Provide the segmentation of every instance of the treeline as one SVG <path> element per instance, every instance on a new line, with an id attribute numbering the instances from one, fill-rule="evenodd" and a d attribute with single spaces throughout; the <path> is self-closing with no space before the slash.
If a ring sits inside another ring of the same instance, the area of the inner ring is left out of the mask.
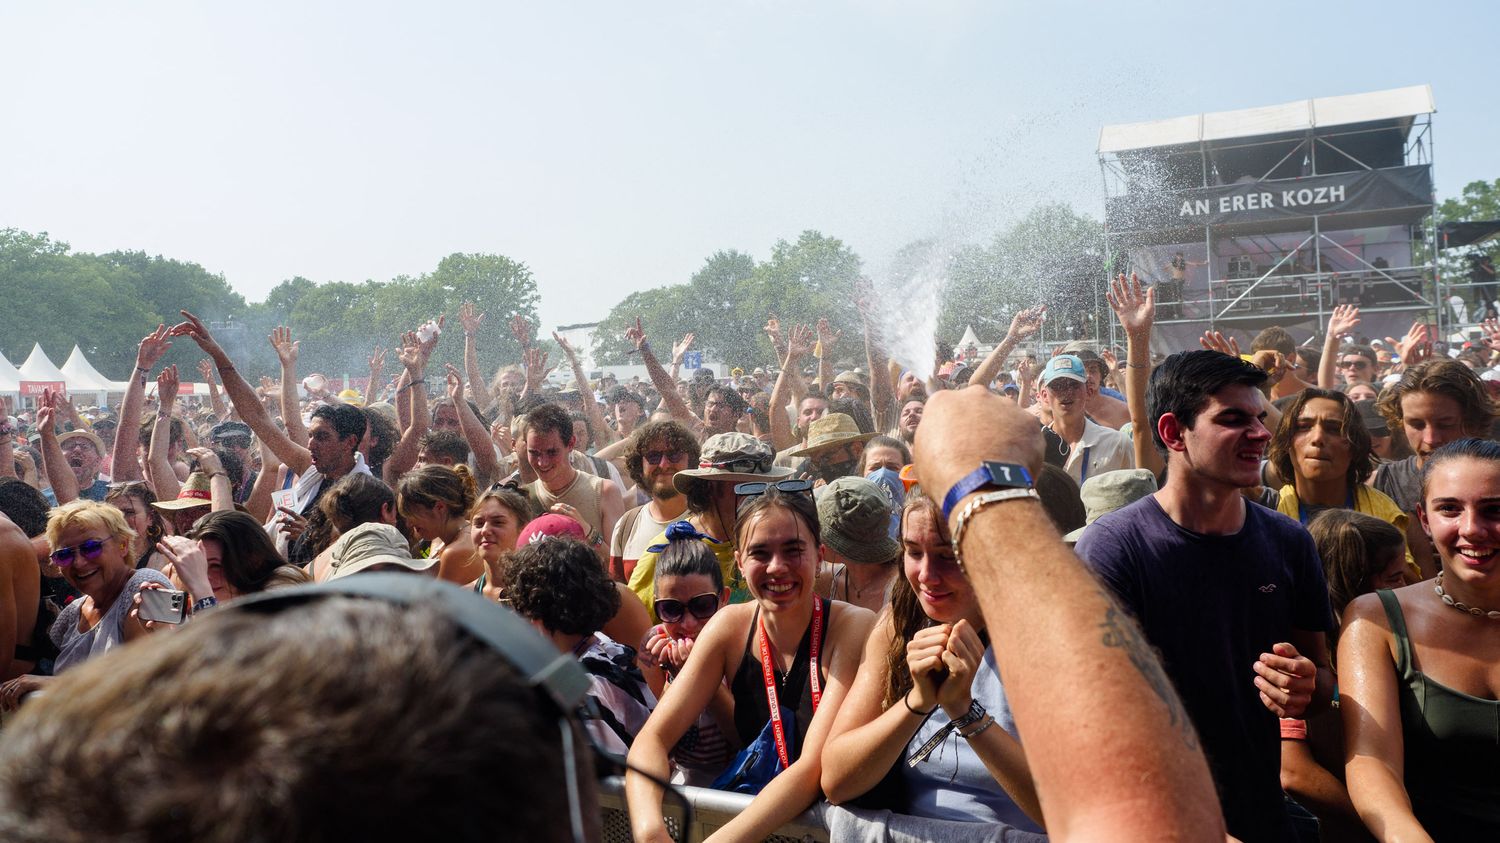
<path id="1" fill-rule="evenodd" d="M 37 341 L 58 365 L 76 342 L 105 376 L 122 381 L 130 374 L 138 341 L 159 323 L 175 324 L 184 308 L 206 319 L 229 352 L 249 374 L 274 374 L 278 363 L 265 338 L 276 325 L 289 325 L 300 344 L 299 371 L 360 374 L 367 371 L 369 355 L 376 346 L 391 348 L 400 332 L 441 314 L 448 314 L 451 340 L 440 345 L 436 360 L 461 363 L 462 335 L 456 316 L 461 302 L 473 301 L 486 316 L 478 346 L 483 364 L 490 367 L 519 359 L 519 350 L 505 323 L 517 313 L 535 322 L 538 297 L 535 281 L 526 265 L 497 254 L 454 254 L 444 258 L 432 272 L 382 281 L 316 283 L 300 276 L 277 285 L 262 303 L 249 303 L 222 277 L 195 263 L 137 252 L 86 253 L 72 251 L 67 243 L 50 239 L 48 235 L 0 229 L 0 298 L 4 308 L 6 329 L 0 336 L 0 352 L 18 366 Z M 188 367 L 187 379 L 198 378 L 194 364 L 202 355 L 192 343 L 179 342 L 163 361 Z M 388 356 L 386 371 L 398 365 Z"/>

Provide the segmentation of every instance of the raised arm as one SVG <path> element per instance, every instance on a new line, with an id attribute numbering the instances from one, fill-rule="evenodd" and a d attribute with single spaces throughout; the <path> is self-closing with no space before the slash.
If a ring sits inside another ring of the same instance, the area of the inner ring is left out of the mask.
<path id="1" fill-rule="evenodd" d="M 210 479 L 211 511 L 225 511 L 234 509 L 233 490 L 228 474 L 224 469 L 217 453 L 208 448 L 197 447 L 187 450 L 188 455 L 196 462 L 199 471 L 203 472 Z"/>
<path id="2" fill-rule="evenodd" d="M 788 337 L 785 356 L 769 400 L 770 428 L 773 449 L 779 452 L 799 443 L 787 413 L 788 394 L 792 391 L 792 383 L 801 379 L 799 369 L 803 361 L 812 351 L 813 333 L 810 327 L 803 325 L 793 325 Z"/>
<path id="3" fill-rule="evenodd" d="M 1335 389 L 1338 384 L 1338 351 L 1342 338 L 1360 324 L 1359 307 L 1351 305 L 1337 305 L 1330 316 L 1317 375 L 1317 386 L 1323 389 Z"/>
<path id="4" fill-rule="evenodd" d="M 500 469 L 493 442 L 489 437 L 482 421 L 476 416 L 464 395 L 463 378 L 457 367 L 446 363 L 446 384 L 448 397 L 453 403 L 460 422 L 460 428 L 474 456 L 477 479 L 481 489 L 499 478 Z"/>
<path id="5" fill-rule="evenodd" d="M 684 362 L 686 354 L 690 349 L 697 335 L 690 331 L 678 342 L 673 344 L 670 375 L 674 383 L 679 377 L 680 369 Z"/>
<path id="6" fill-rule="evenodd" d="M 1159 475 L 1164 467 L 1164 460 L 1154 444 L 1153 425 L 1148 417 L 1146 397 L 1151 371 L 1151 335 L 1154 322 L 1155 286 L 1143 287 L 1134 272 L 1128 279 L 1122 273 L 1113 280 L 1107 298 L 1127 336 L 1127 354 L 1124 390 L 1131 421 L 1135 465 Z"/>
<path id="7" fill-rule="evenodd" d="M 625 336 L 640 354 L 654 387 L 660 393 L 663 405 L 672 417 L 687 424 L 691 429 L 699 430 L 702 424 L 677 392 L 675 382 L 661 365 L 652 351 L 643 329 L 641 320 L 638 316 L 634 326 L 627 329 Z"/>
<path id="8" fill-rule="evenodd" d="M 1225 840 L 1225 829 L 1212 779 L 1180 700 L 1141 631 L 1062 542 L 1038 501 L 1020 497 L 969 510 L 974 493 L 955 503 L 948 523 L 955 529 L 955 551 L 975 587 L 1019 732 L 1025 735 L 1027 756 L 1052 840 Z M 986 459 L 1023 464 L 1034 473 L 1042 466 L 1042 441 L 1034 417 L 976 385 L 931 396 L 915 438 L 915 461 L 923 488 L 937 501 Z M 959 532 L 956 516 L 970 512 Z"/>
<path id="9" fill-rule="evenodd" d="M 164 368 L 157 378 L 159 407 L 148 447 L 147 460 L 151 484 L 158 499 L 168 500 L 177 498 L 180 492 L 180 484 L 168 457 L 170 446 L 170 434 L 176 400 L 180 385 L 176 364 Z"/>
<path id="10" fill-rule="evenodd" d="M 607 422 L 601 409 L 575 350 L 565 338 L 553 331 L 553 338 L 567 359 L 579 393 L 582 410 L 594 432 L 596 448 L 616 441 L 620 437 Z"/>
<path id="11" fill-rule="evenodd" d="M 61 449 L 56 429 L 56 413 L 55 398 L 49 390 L 44 391 L 36 416 L 37 428 L 40 433 L 40 450 L 43 461 L 43 469 L 53 490 L 56 500 L 59 505 L 78 499 L 80 493 L 78 484 Z"/>
<path id="12" fill-rule="evenodd" d="M 257 443 L 261 456 L 261 466 L 244 506 L 253 517 L 262 522 L 268 521 L 272 514 L 273 493 L 277 488 L 281 465 L 273 452 L 263 443 Z"/>
<path id="13" fill-rule="evenodd" d="M 1046 305 L 1040 305 L 1021 310 L 1013 318 L 1006 335 L 1002 340 L 979 365 L 968 382 L 987 387 L 996 378 L 1007 362 L 1017 345 L 1034 334 L 1040 329 L 1045 317 Z"/>
<path id="14" fill-rule="evenodd" d="M 146 382 L 151 370 L 171 345 L 169 329 L 160 324 L 156 330 L 141 340 L 138 346 L 135 368 L 130 378 L 121 407 L 117 427 L 117 433 L 111 458 L 111 477 L 117 482 L 144 479 L 137 456 L 137 433 L 140 427 Z"/>
<path id="15" fill-rule="evenodd" d="M 377 345 L 373 350 L 368 362 L 369 366 L 369 379 L 364 398 L 366 407 L 378 400 L 383 386 L 383 373 L 385 362 L 385 350 Z"/>
<path id="16" fill-rule="evenodd" d="M 229 409 L 218 386 L 213 362 L 206 357 L 198 361 L 198 369 L 208 388 L 211 407 L 215 417 L 222 421 L 227 421 Z"/>
<path id="17" fill-rule="evenodd" d="M 871 388 L 870 393 L 871 408 L 876 430 L 883 433 L 896 427 L 900 410 L 896 405 L 888 360 L 881 347 L 883 338 L 879 334 L 871 316 L 873 289 L 868 279 L 861 278 L 855 282 L 855 303 L 860 318 Z"/>
<path id="18" fill-rule="evenodd" d="M 817 349 L 819 357 L 817 384 L 826 396 L 831 387 L 835 374 L 833 370 L 833 350 L 842 336 L 842 331 L 834 331 L 826 318 L 820 318 L 816 324 L 816 328 L 818 344 Z"/>
<path id="19" fill-rule="evenodd" d="M 394 486 L 399 477 L 415 465 L 422 437 L 427 431 L 430 423 L 425 382 L 427 356 L 423 351 L 423 346 L 414 332 L 409 332 L 402 337 L 402 346 L 398 351 L 398 359 L 405 369 L 401 391 L 407 393 L 410 409 L 410 423 L 403 431 L 383 469 L 384 479 L 387 484 Z"/>
<path id="20" fill-rule="evenodd" d="M 470 397 L 481 407 L 487 409 L 493 401 L 493 397 L 489 389 L 478 360 L 477 337 L 486 315 L 478 311 L 473 302 L 465 302 L 460 306 L 459 317 L 464 335 L 464 350 L 463 355 L 465 371 L 468 379 Z"/>
<path id="21" fill-rule="evenodd" d="M 307 430 L 302 418 L 300 403 L 297 389 L 298 383 L 296 363 L 298 358 L 300 342 L 293 340 L 290 328 L 278 325 L 267 339 L 279 359 L 281 375 L 280 390 L 281 412 L 287 435 L 294 442 L 304 442 L 308 440 Z"/>
<path id="22" fill-rule="evenodd" d="M 171 329 L 171 336 L 186 336 L 195 341 L 214 362 L 229 398 L 242 419 L 252 430 L 276 455 L 279 460 L 295 473 L 300 474 L 312 467 L 311 452 L 303 445 L 295 442 L 277 426 L 257 396 L 253 387 L 238 373 L 228 355 L 216 341 L 202 321 L 188 311 L 180 311 L 186 321 Z"/>

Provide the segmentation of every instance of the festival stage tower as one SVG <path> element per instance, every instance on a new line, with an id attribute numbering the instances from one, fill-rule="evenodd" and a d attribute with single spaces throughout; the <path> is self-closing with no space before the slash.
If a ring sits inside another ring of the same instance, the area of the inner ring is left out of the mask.
<path id="1" fill-rule="evenodd" d="M 1134 272 L 1158 285 L 1157 350 L 1197 348 L 1196 337 L 1209 328 L 1237 336 L 1248 351 L 1248 339 L 1266 325 L 1282 324 L 1302 343 L 1321 333 L 1335 304 L 1358 304 L 1362 312 L 1361 333 L 1372 337 L 1401 336 L 1414 319 L 1452 321 L 1440 301 L 1435 279 L 1431 116 L 1435 110 L 1430 86 L 1422 86 L 1103 127 L 1098 148 L 1106 195 L 1106 250 L 1111 271 Z M 1112 339 L 1123 340 L 1112 323 Z"/>

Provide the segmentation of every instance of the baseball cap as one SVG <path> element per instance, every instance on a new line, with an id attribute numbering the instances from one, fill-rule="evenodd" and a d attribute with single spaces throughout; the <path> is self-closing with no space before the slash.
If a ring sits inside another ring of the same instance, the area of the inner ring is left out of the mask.
<path id="1" fill-rule="evenodd" d="M 1072 354 L 1060 354 L 1049 359 L 1044 369 L 1042 380 L 1043 384 L 1047 385 L 1060 378 L 1066 378 L 1081 383 L 1087 383 L 1087 372 L 1080 357 Z"/>
<path id="2" fill-rule="evenodd" d="M 516 545 L 517 549 L 543 540 L 549 537 L 570 538 L 582 541 L 586 539 L 586 532 L 581 524 L 572 518 L 558 513 L 546 513 L 530 521 L 518 535 Z"/>

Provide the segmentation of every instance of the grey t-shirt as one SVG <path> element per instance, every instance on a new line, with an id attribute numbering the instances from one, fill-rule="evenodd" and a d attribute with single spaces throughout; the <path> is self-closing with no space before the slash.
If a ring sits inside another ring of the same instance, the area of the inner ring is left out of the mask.
<path id="1" fill-rule="evenodd" d="M 74 600 L 65 607 L 49 629 L 49 636 L 60 651 L 54 663 L 54 673 L 58 674 L 92 657 L 106 652 L 124 642 L 123 629 L 136 594 L 145 583 L 158 583 L 167 588 L 173 588 L 171 581 L 158 571 L 146 567 L 134 572 L 124 588 L 99 623 L 85 631 L 79 631 L 82 598 Z"/>
<path id="2" fill-rule="evenodd" d="M 1375 488 L 1390 497 L 1403 512 L 1414 513 L 1421 501 L 1421 469 L 1417 467 L 1415 455 L 1401 460 L 1380 465 L 1376 471 L 1373 484 Z"/>

